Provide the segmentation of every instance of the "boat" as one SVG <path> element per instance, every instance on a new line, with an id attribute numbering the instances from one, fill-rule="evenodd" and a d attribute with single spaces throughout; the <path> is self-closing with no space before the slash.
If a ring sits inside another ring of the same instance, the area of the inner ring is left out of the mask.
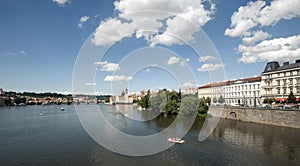
<path id="1" fill-rule="evenodd" d="M 62 106 L 61 111 L 64 111 L 64 108 Z"/>
<path id="2" fill-rule="evenodd" d="M 41 113 L 40 112 L 39 116 L 43 116 L 45 114 Z"/>
<path id="3" fill-rule="evenodd" d="M 173 143 L 180 144 L 184 143 L 185 141 L 180 138 L 176 137 L 177 138 L 174 137 L 169 138 L 167 139 L 168 141 Z"/>

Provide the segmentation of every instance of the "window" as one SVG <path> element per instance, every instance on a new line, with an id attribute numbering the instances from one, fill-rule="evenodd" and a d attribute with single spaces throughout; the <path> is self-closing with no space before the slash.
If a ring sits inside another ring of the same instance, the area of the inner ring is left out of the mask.
<path id="1" fill-rule="evenodd" d="M 293 92 L 293 87 L 290 87 L 290 92 Z"/>
<path id="2" fill-rule="evenodd" d="M 298 95 L 300 92 L 300 87 L 298 85 L 297 90 Z"/>
<path id="3" fill-rule="evenodd" d="M 289 84 L 292 85 L 293 85 L 293 79 L 289 79 Z"/>
<path id="4" fill-rule="evenodd" d="M 283 88 L 283 94 L 287 94 L 286 88 Z"/>
<path id="5" fill-rule="evenodd" d="M 277 80 L 277 86 L 280 86 L 280 80 Z"/>
<path id="6" fill-rule="evenodd" d="M 280 94 L 280 88 L 277 89 L 277 94 Z"/>
<path id="7" fill-rule="evenodd" d="M 284 77 L 286 77 L 286 72 L 284 72 Z"/>
<path id="8" fill-rule="evenodd" d="M 284 79 L 283 82 L 283 86 L 287 85 L 286 84 L 286 79 Z"/>
<path id="9" fill-rule="evenodd" d="M 293 71 L 290 71 L 290 76 L 293 76 Z"/>

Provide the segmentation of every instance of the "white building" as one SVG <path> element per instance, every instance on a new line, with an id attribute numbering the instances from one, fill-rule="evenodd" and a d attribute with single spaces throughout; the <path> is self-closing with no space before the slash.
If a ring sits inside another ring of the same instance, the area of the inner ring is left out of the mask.
<path id="1" fill-rule="evenodd" d="M 212 99 L 212 100 L 215 99 L 219 99 L 221 95 L 224 97 L 224 86 L 232 82 L 233 81 L 226 81 L 224 82 L 220 82 L 207 84 L 199 87 L 198 90 L 198 98 L 204 98 L 202 97 L 206 98 L 208 97 Z"/>
<path id="2" fill-rule="evenodd" d="M 212 101 L 217 100 L 222 96 L 225 100 L 225 103 L 229 105 L 235 103 L 242 105 L 253 106 L 260 104 L 260 91 L 261 77 L 254 77 L 250 78 L 236 80 L 232 80 L 228 81 L 207 84 L 198 88 L 198 97 L 200 98 L 204 97 L 206 98 L 208 97 L 212 99 Z"/>
<path id="3" fill-rule="evenodd" d="M 288 96 L 292 91 L 295 96 L 296 96 L 296 100 L 300 102 L 300 60 L 296 60 L 294 64 L 289 64 L 289 62 L 285 62 L 281 67 L 278 62 L 268 62 L 262 74 L 262 80 L 261 84 L 262 88 L 261 89 L 261 93 L 262 101 L 267 98 L 275 98 L 277 102 L 278 101 L 287 101 Z"/>
<path id="4" fill-rule="evenodd" d="M 183 92 L 184 95 L 195 95 L 197 92 L 197 88 L 193 87 L 188 87 L 190 88 L 185 88 Z"/>
<path id="5" fill-rule="evenodd" d="M 260 91 L 261 77 L 259 76 L 260 77 L 255 77 L 242 79 L 236 80 L 224 86 L 224 93 L 225 103 L 229 105 L 235 103 L 242 105 L 252 106 L 256 106 L 260 104 Z"/>

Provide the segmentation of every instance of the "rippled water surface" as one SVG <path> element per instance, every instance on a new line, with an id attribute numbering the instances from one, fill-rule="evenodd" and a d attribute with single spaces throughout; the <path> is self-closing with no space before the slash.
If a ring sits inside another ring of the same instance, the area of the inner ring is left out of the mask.
<path id="1" fill-rule="evenodd" d="M 211 135 L 203 142 L 198 142 L 198 136 L 204 121 L 203 119 L 197 118 L 193 126 L 185 137 L 186 143 L 172 146 L 171 148 L 160 153 L 148 156 L 136 157 L 121 155 L 110 151 L 97 144 L 86 132 L 81 125 L 73 105 L 50 106 L 30 106 L 20 107 L 0 108 L 0 165 L 113 165 L 300 165 L 300 130 L 298 129 L 234 121 L 224 119 L 220 121 L 217 127 Z M 140 111 L 131 106 L 113 106 L 101 105 L 101 110 L 109 121 L 117 128 L 131 135 L 147 135 L 156 133 L 161 131 L 172 123 L 175 117 L 169 117 L 159 116 L 151 120 L 155 113 Z M 127 118 L 121 113 L 125 113 L 134 120 Z M 79 105 L 88 109 L 89 105 Z M 114 135 L 106 135 L 114 140 Z M 65 108 L 65 112 L 60 110 L 61 106 Z M 146 118 L 148 121 L 141 121 Z M 40 113 L 45 114 L 40 117 Z"/>

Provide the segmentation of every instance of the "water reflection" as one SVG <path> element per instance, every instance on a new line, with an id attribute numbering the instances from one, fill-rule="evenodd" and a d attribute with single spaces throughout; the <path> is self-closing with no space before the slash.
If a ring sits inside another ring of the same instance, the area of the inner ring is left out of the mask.
<path id="1" fill-rule="evenodd" d="M 259 124 L 243 122 L 232 120 L 228 120 L 222 119 L 213 133 L 210 137 L 211 138 L 223 141 L 228 144 L 235 145 L 248 149 L 251 149 L 257 151 L 275 156 L 281 158 L 287 159 L 296 163 L 300 165 L 300 130 L 298 129 L 283 127 L 274 126 Z"/>

